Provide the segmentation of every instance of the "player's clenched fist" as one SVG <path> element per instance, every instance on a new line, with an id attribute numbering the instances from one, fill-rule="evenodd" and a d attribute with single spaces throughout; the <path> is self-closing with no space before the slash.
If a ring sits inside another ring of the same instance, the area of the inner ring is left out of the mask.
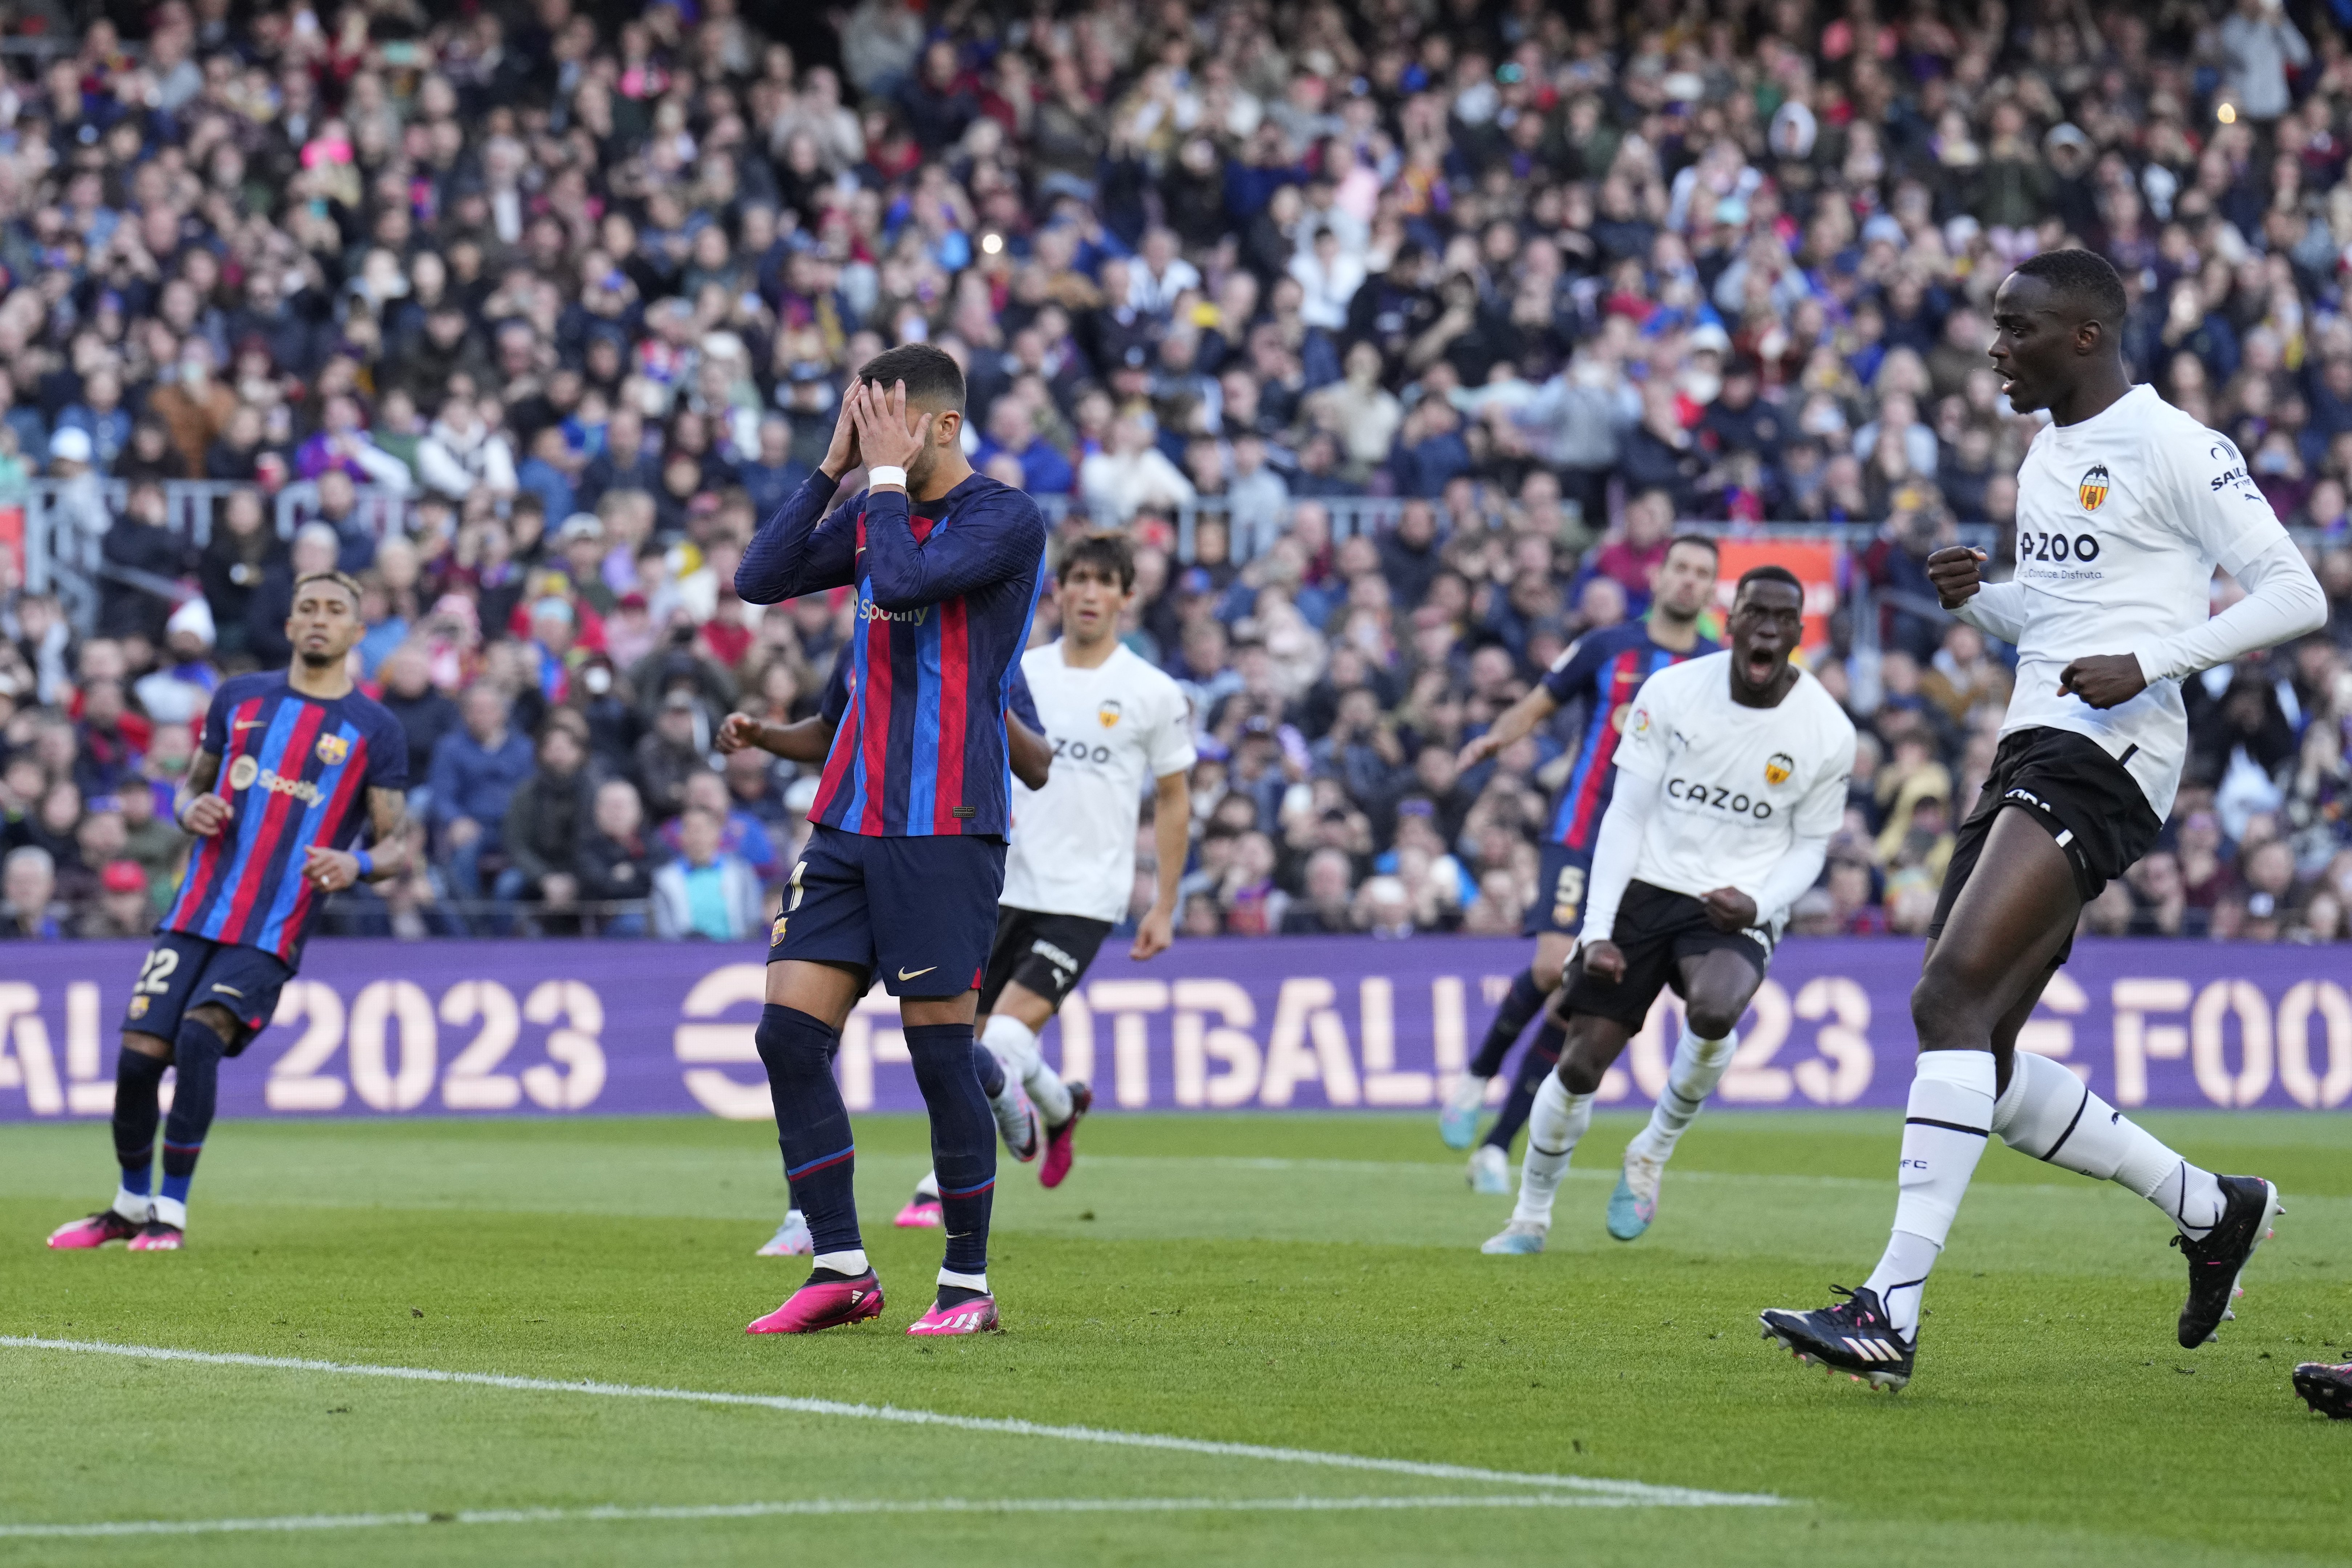
<path id="1" fill-rule="evenodd" d="M 194 797 L 181 817 L 181 826 L 196 837 L 208 837 L 215 836 L 228 823 L 231 813 L 227 801 L 216 794 L 205 793 Z"/>
<path id="2" fill-rule="evenodd" d="M 1727 886 L 1708 891 L 1701 900 L 1707 919 L 1718 931 L 1729 932 L 1742 931 L 1755 927 L 1758 921 L 1758 908 L 1753 899 L 1737 888 Z"/>
<path id="3" fill-rule="evenodd" d="M 1948 610 L 1956 608 L 1976 594 L 1980 587 L 1979 563 L 1987 558 L 1984 552 L 1965 546 L 1948 546 L 1930 553 L 1926 563 L 1927 574 L 1937 589 L 1941 605 Z"/>
<path id="4" fill-rule="evenodd" d="M 747 713 L 735 712 L 728 715 L 716 734 L 715 745 L 721 753 L 730 753 L 758 745 L 761 729 L 761 721 Z"/>
<path id="5" fill-rule="evenodd" d="M 2093 709 L 2109 710 L 2131 700 L 2146 689 L 2147 683 L 2136 655 L 2084 656 L 2070 662 L 2062 672 L 2057 695 L 2074 695 Z"/>
<path id="6" fill-rule="evenodd" d="M 1615 984 L 1622 978 L 1626 963 L 1622 951 L 1612 942 L 1604 939 L 1585 943 L 1580 950 L 1584 971 L 1587 975 L 1607 984 Z"/>

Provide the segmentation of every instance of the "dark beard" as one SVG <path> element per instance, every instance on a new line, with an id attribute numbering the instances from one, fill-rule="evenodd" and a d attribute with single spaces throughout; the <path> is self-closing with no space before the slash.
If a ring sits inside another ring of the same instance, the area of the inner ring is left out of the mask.
<path id="1" fill-rule="evenodd" d="M 343 660 L 344 655 L 321 656 L 298 650 L 297 658 L 306 669 L 316 672 L 340 666 Z"/>

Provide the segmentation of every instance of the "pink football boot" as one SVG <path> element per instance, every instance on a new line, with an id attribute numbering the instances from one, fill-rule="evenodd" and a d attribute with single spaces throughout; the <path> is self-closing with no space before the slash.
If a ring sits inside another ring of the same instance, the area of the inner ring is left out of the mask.
<path id="1" fill-rule="evenodd" d="M 1068 1119 L 1047 1131 L 1046 1148 L 1039 1175 L 1040 1184 L 1048 1189 L 1057 1187 L 1067 1175 L 1074 1161 L 1073 1139 L 1076 1127 L 1091 1107 L 1091 1090 L 1086 1083 L 1072 1081 L 1066 1087 L 1072 1100 L 1072 1112 Z"/>
<path id="2" fill-rule="evenodd" d="M 938 1337 L 968 1335 L 987 1331 L 1001 1331 L 1002 1328 L 996 1304 L 992 1295 L 968 1300 L 954 1308 L 942 1308 L 937 1303 L 906 1331 L 910 1337 Z"/>
<path id="3" fill-rule="evenodd" d="M 181 1250 L 184 1246 L 184 1232 L 182 1228 L 161 1221 L 151 1221 L 126 1243 L 128 1251 Z"/>
<path id="4" fill-rule="evenodd" d="M 747 1325 L 746 1333 L 754 1334 L 814 1332 L 877 1317 L 884 1310 L 884 1297 L 876 1274 L 870 1269 L 859 1279 L 814 1281 L 803 1286 L 772 1312 Z"/>
<path id="5" fill-rule="evenodd" d="M 899 1228 L 940 1228 L 943 1224 L 943 1211 L 938 1194 L 917 1192 L 895 1216 L 894 1225 Z"/>
<path id="6" fill-rule="evenodd" d="M 115 1209 L 109 1208 L 61 1226 L 48 1237 L 47 1244 L 52 1249 L 94 1249 L 114 1242 L 128 1241 L 141 1234 L 142 1224 L 127 1218 Z"/>

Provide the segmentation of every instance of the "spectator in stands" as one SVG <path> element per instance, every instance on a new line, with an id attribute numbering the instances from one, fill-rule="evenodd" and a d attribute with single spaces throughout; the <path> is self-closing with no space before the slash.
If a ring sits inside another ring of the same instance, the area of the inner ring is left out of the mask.
<path id="1" fill-rule="evenodd" d="M 467 688 L 460 702 L 461 727 L 444 735 L 436 745 L 428 777 L 431 795 L 428 816 L 440 848 L 439 857 L 455 896 L 473 901 L 483 898 L 482 860 L 501 851 L 499 835 L 513 795 L 533 771 L 533 748 L 528 740 L 509 727 L 508 699 L 498 688 L 484 681 Z"/>
<path id="2" fill-rule="evenodd" d="M 0 864 L 0 939 L 55 940 L 66 934 L 65 924 L 68 912 L 55 898 L 55 861 L 49 851 L 37 846 L 26 845 L 10 851 Z"/>
<path id="3" fill-rule="evenodd" d="M 585 725 L 569 710 L 558 710 L 543 726 L 537 744 L 537 769 L 513 791 L 504 815 L 499 841 L 509 861 L 496 881 L 496 896 L 502 901 L 520 900 L 539 905 L 537 923 L 548 934 L 575 934 L 581 894 L 580 853 L 593 811 L 588 777 Z"/>
<path id="4" fill-rule="evenodd" d="M 653 868 L 649 847 L 643 835 L 643 810 L 635 787 L 625 779 L 613 778 L 598 785 L 594 795 L 591 830 L 583 837 L 575 859 L 582 897 L 590 902 L 599 929 L 610 935 L 642 936 L 648 932 L 648 918 L 644 903 L 651 892 Z"/>
<path id="5" fill-rule="evenodd" d="M 725 825 L 716 812 L 693 806 L 684 813 L 680 824 L 680 852 L 654 873 L 652 913 L 655 935 L 670 939 L 699 937 L 720 942 L 740 941 L 763 925 L 760 882 L 746 860 L 720 847 Z"/>

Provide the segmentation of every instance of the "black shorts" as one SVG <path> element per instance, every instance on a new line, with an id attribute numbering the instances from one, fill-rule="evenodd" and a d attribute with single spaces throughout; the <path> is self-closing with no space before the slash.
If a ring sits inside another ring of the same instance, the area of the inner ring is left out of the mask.
<path id="1" fill-rule="evenodd" d="M 1661 990 L 1670 987 L 1683 996 L 1682 959 L 1720 950 L 1737 951 L 1750 962 L 1760 978 L 1768 967 L 1777 933 L 1765 928 L 1725 932 L 1712 924 L 1700 900 L 1634 879 L 1628 884 L 1615 921 L 1613 941 L 1626 963 L 1622 979 L 1612 984 L 1586 975 L 1580 950 L 1567 970 L 1565 1008 L 1569 1015 L 1598 1016 L 1640 1029 Z"/>
<path id="2" fill-rule="evenodd" d="M 2082 902 L 2088 905 L 2154 846 L 2164 826 L 2125 766 L 2095 741 L 2070 731 L 2037 727 L 2013 732 L 2001 739 L 1981 795 L 1958 830 L 1927 935 L 1939 936 L 1962 889 L 1970 878 L 1999 813 L 2016 806 L 2050 833 L 2069 859 Z M 2071 953 L 2071 934 L 2058 960 Z"/>
<path id="3" fill-rule="evenodd" d="M 274 954 L 254 947 L 221 942 L 181 932 L 162 931 L 143 961 L 126 1008 L 121 1028 L 173 1041 L 186 1011 L 208 1003 L 226 1009 L 242 1026 L 226 1054 L 235 1057 L 272 1020 L 281 988 L 295 976 L 294 969 Z"/>
<path id="4" fill-rule="evenodd" d="M 1007 984 L 1014 981 L 1059 1007 L 1087 968 L 1114 924 L 1109 921 L 1066 914 L 1037 912 L 1006 906 L 1001 909 L 978 1004 L 980 1013 L 990 1013 Z"/>

